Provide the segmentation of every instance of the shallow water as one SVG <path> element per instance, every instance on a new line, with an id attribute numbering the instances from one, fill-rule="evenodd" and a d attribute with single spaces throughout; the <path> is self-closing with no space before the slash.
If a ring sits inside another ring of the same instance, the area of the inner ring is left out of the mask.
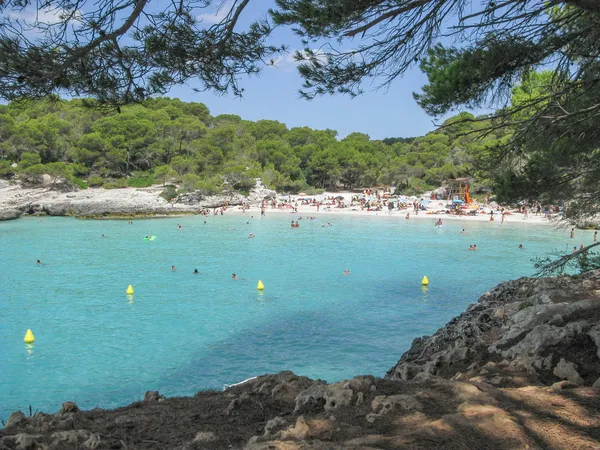
<path id="1" fill-rule="evenodd" d="M 0 418 L 5 420 L 13 409 L 56 411 L 63 401 L 72 400 L 82 408 L 112 407 L 141 399 L 146 390 L 158 390 L 167 396 L 188 395 L 202 389 L 217 388 L 260 374 L 288 369 L 302 375 L 334 381 L 366 373 L 382 376 L 399 358 L 415 337 L 434 332 L 498 282 L 533 273 L 532 258 L 575 246 L 565 230 L 519 224 L 447 223 L 438 231 L 432 221 L 395 218 L 325 217 L 303 222 L 298 230 L 288 227 L 292 216 L 273 214 L 247 222 L 249 214 L 207 218 L 196 217 L 134 221 L 84 221 L 68 218 L 29 218 L 0 223 Z M 23 344 L 23 336 L 29 327 L 37 337 L 33 345 Z M 575 242 L 590 242 L 593 232 L 578 231 Z M 424 274 L 429 277 L 430 287 L 423 291 L 420 282 Z M 129 283 L 136 289 L 131 299 L 124 293 Z M 265 283 L 264 293 L 255 290 L 259 278 Z M 148 233 L 158 237 L 153 243 L 142 240 Z M 477 243 L 478 252 L 467 251 L 470 243 Z M 321 228 L 330 219 L 334 226 Z M 232 271 L 241 279 L 231 280 Z M 352 275 L 341 275 L 347 267 Z"/>

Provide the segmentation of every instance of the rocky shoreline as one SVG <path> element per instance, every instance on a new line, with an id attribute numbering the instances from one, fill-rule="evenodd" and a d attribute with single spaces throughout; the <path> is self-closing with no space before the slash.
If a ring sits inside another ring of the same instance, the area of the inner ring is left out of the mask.
<path id="1" fill-rule="evenodd" d="M 66 402 L 57 414 L 37 413 L 31 416 L 14 412 L 0 433 L 0 450 L 15 449 L 246 449 L 250 450 L 451 448 L 456 449 L 600 449 L 600 270 L 582 276 L 515 280 L 498 285 L 432 336 L 418 338 L 383 379 L 368 375 L 330 384 L 286 372 L 258 377 L 230 387 L 223 392 L 202 391 L 192 397 L 164 398 L 157 392 L 147 392 L 143 401 L 113 410 L 80 411 L 74 403 Z"/>
<path id="2" fill-rule="evenodd" d="M 235 192 L 210 196 L 205 196 L 193 193 L 180 195 L 175 202 L 169 202 L 160 196 L 164 189 L 161 185 L 148 188 L 133 188 L 115 189 L 91 188 L 83 190 L 63 192 L 46 187 L 27 188 L 18 183 L 13 184 L 0 180 L 0 220 L 12 220 L 27 215 L 71 216 L 92 219 L 127 219 L 147 217 L 162 217 L 197 214 L 205 208 L 216 208 L 224 206 L 236 206 L 244 204 L 258 204 L 265 198 L 270 198 L 276 195 L 275 191 L 267 189 L 258 181 L 247 197 Z"/>

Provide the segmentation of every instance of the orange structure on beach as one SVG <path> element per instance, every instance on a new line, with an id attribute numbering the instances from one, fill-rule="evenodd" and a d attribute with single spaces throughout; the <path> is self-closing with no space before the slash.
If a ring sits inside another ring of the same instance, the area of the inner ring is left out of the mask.
<path id="1" fill-rule="evenodd" d="M 457 178 L 448 180 L 448 190 L 449 188 L 448 199 L 450 201 L 459 200 L 464 201 L 467 205 L 471 203 L 471 197 L 469 191 L 471 179 L 469 178 Z"/>

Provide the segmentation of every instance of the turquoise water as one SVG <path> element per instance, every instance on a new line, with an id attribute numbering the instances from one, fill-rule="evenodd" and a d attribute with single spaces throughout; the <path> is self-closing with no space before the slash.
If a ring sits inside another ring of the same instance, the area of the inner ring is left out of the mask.
<path id="1" fill-rule="evenodd" d="M 564 230 L 518 224 L 446 223 L 441 231 L 433 227 L 433 221 L 381 218 L 323 216 L 313 221 L 302 221 L 299 230 L 288 227 L 291 216 L 272 214 L 246 223 L 248 216 L 236 215 L 205 218 L 197 217 L 134 221 L 84 221 L 68 218 L 29 218 L 0 223 L 0 414 L 4 421 L 13 409 L 56 411 L 63 401 L 72 400 L 84 408 L 112 407 L 141 399 L 146 390 L 158 390 L 167 396 L 188 395 L 205 388 L 218 388 L 260 374 L 288 369 L 303 375 L 332 381 L 367 373 L 382 375 L 396 362 L 415 337 L 434 332 L 499 281 L 533 273 L 531 258 L 575 245 Z M 23 336 L 30 327 L 37 338 L 33 345 L 23 344 Z M 592 232 L 577 232 L 577 244 L 591 240 Z M 431 284 L 425 292 L 419 283 L 426 274 Z M 129 283 L 136 289 L 132 299 L 124 294 Z M 261 294 L 255 287 L 260 278 L 267 288 Z M 158 237 L 153 243 L 142 240 L 149 233 Z M 470 243 L 477 243 L 478 252 L 467 251 Z M 324 222 L 333 220 L 333 226 L 322 228 Z M 231 280 L 232 271 L 241 279 Z M 347 267 L 352 275 L 341 275 Z"/>

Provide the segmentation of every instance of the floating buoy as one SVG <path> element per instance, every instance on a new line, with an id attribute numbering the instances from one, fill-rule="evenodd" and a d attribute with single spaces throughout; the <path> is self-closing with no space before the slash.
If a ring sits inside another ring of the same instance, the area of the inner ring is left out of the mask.
<path id="1" fill-rule="evenodd" d="M 129 285 L 126 291 L 126 294 L 131 295 L 135 294 L 134 293 L 134 290 L 132 286 L 133 285 Z"/>
<path id="2" fill-rule="evenodd" d="M 24 342 L 29 344 L 33 343 L 35 339 L 33 334 L 31 330 L 29 328 L 26 333 L 24 338 Z"/>
<path id="3" fill-rule="evenodd" d="M 261 280 L 259 280 L 257 285 L 257 289 L 260 290 L 264 290 L 264 285 Z"/>
<path id="4" fill-rule="evenodd" d="M 429 283 L 427 276 L 424 276 L 422 280 L 422 284 L 423 286 L 427 286 Z"/>

